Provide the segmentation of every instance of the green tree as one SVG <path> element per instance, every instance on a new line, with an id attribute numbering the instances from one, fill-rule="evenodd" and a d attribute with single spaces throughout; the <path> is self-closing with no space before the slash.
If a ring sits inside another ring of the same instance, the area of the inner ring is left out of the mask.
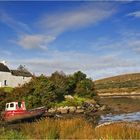
<path id="1" fill-rule="evenodd" d="M 55 93 L 57 97 L 57 100 L 60 101 L 64 100 L 64 95 L 68 94 L 67 93 L 67 86 L 68 80 L 66 75 L 62 72 L 59 72 L 57 71 L 53 73 L 49 79 L 52 81 L 55 87 Z"/>
<path id="2" fill-rule="evenodd" d="M 73 77 L 76 83 L 82 80 L 85 80 L 86 78 L 86 74 L 85 74 L 80 71 L 76 72 L 73 74 Z"/>
<path id="3" fill-rule="evenodd" d="M 71 74 L 68 78 L 67 87 L 67 93 L 73 95 L 75 93 L 75 89 L 77 85 L 78 82 L 82 80 L 86 79 L 86 74 L 85 74 L 80 71 L 77 71 L 79 72 L 75 72 L 72 76 Z"/>
<path id="4" fill-rule="evenodd" d="M 86 79 L 79 81 L 76 87 L 75 92 L 79 97 L 82 97 L 91 98 L 96 95 L 93 81 L 89 79 Z"/>

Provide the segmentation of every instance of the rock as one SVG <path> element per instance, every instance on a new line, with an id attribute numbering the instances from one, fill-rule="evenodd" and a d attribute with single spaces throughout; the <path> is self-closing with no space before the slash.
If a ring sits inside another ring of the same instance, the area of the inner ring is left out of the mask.
<path id="1" fill-rule="evenodd" d="M 75 113 L 76 109 L 76 107 L 72 106 L 70 107 L 69 108 L 69 113 Z"/>
<path id="2" fill-rule="evenodd" d="M 69 109 L 69 107 L 65 106 L 67 107 L 61 107 L 57 108 L 57 113 L 66 114 L 68 113 Z"/>
<path id="3" fill-rule="evenodd" d="M 73 101 L 74 97 L 70 95 L 65 95 L 65 97 L 64 95 L 65 99 L 72 99 Z"/>
<path id="4" fill-rule="evenodd" d="M 100 109 L 101 111 L 105 111 L 107 108 L 107 106 L 105 105 L 101 106 Z"/>
<path id="5" fill-rule="evenodd" d="M 75 113 L 80 114 L 80 113 L 84 113 L 84 109 L 76 109 Z"/>
<path id="6" fill-rule="evenodd" d="M 56 109 L 54 108 L 50 108 L 48 111 L 48 113 L 56 113 Z"/>
<path id="7" fill-rule="evenodd" d="M 100 105 L 96 104 L 95 106 L 96 108 L 100 108 Z"/>
<path id="8" fill-rule="evenodd" d="M 92 107 L 93 108 L 95 108 L 95 107 L 97 104 L 95 100 L 88 100 L 83 103 L 83 107 L 87 108 L 91 107 L 90 108 Z"/>
<path id="9" fill-rule="evenodd" d="M 82 107 L 81 106 L 77 106 L 77 109 L 82 109 Z"/>

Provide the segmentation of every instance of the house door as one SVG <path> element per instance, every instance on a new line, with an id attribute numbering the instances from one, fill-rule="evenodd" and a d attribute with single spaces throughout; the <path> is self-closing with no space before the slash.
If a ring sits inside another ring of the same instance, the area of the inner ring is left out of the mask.
<path id="1" fill-rule="evenodd" d="M 4 80 L 4 86 L 7 86 L 7 80 Z"/>

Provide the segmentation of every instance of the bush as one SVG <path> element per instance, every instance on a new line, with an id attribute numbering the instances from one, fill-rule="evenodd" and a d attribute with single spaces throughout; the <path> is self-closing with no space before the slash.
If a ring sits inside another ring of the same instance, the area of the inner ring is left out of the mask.
<path id="1" fill-rule="evenodd" d="M 64 104 L 75 105 L 75 106 L 81 104 L 81 101 L 80 101 L 76 99 L 73 101 L 64 101 L 64 96 L 67 95 L 76 95 L 83 98 L 91 98 L 96 95 L 95 92 L 93 80 L 86 78 L 86 74 L 83 73 L 79 71 L 71 75 L 67 76 L 63 73 L 61 72 L 57 72 L 53 73 L 50 77 L 45 77 L 47 76 L 42 75 L 38 77 L 34 77 L 30 82 L 25 84 L 21 87 L 18 87 L 12 90 L 14 91 L 10 93 L 3 91 L 0 93 L 2 98 L 4 98 L 3 102 L 1 102 L 1 109 L 4 107 L 6 102 L 9 101 L 9 102 L 17 100 L 25 100 L 26 104 L 26 107 L 29 109 L 41 106 L 46 106 L 46 108 L 50 108 L 54 106 L 55 104 L 60 103 Z"/>

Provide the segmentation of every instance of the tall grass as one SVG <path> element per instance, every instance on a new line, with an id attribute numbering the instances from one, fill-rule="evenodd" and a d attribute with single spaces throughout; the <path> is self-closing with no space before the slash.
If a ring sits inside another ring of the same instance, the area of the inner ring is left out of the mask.
<path id="1" fill-rule="evenodd" d="M 41 120 L 35 123 L 30 124 L 28 123 L 21 126 L 22 130 L 22 133 L 27 136 L 34 139 L 50 139 L 48 138 L 55 139 L 59 139 L 57 138 L 64 139 L 73 139 L 80 138 L 78 139 L 94 138 L 94 130 L 91 124 L 88 123 L 81 118 L 69 119 L 62 120 L 60 119 L 52 119 L 46 118 L 48 119 Z"/>
<path id="2" fill-rule="evenodd" d="M 11 138 L 16 139 L 14 138 L 21 139 L 140 139 L 140 129 L 139 124 L 133 124 L 123 123 L 117 123 L 94 128 L 94 126 L 90 123 L 86 121 L 85 120 L 84 118 L 64 119 L 54 119 L 46 118 L 33 123 L 29 123 L 21 124 L 20 127 L 20 132 L 10 130 L 12 131 L 10 131 L 5 132 L 3 129 L 0 138 L 3 139 L 7 139 L 11 137 Z"/>
<path id="3" fill-rule="evenodd" d="M 21 125 L 22 133 L 28 137 L 28 138 L 37 139 L 81 139 L 140 139 L 140 128 L 137 126 L 139 125 L 132 125 L 124 123 L 111 124 L 106 126 L 98 127 L 95 129 L 91 123 L 89 123 L 82 118 L 66 119 L 51 119 L 47 118 L 31 124 L 29 123 Z"/>
<path id="4" fill-rule="evenodd" d="M 135 124 L 135 125 L 132 123 L 113 123 L 115 124 L 105 125 L 100 127 L 96 129 L 96 136 L 97 138 L 110 139 L 140 139 L 140 124 Z"/>
<path id="5" fill-rule="evenodd" d="M 22 139 L 27 139 L 27 137 L 20 132 L 19 132 L 15 130 L 7 130 L 3 127 L 1 128 L 0 129 L 0 140 L 7 140 L 12 139 L 10 140 L 19 139 L 17 140 Z"/>

